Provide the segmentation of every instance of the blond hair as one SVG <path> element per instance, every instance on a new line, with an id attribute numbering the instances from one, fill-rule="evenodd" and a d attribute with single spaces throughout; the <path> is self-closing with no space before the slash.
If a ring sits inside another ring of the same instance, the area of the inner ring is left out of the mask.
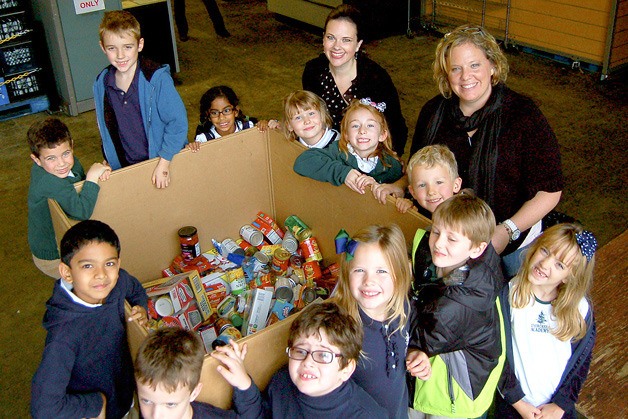
<path id="1" fill-rule="evenodd" d="M 119 35 L 124 34 L 131 34 L 136 41 L 141 40 L 141 30 L 140 25 L 136 18 L 129 12 L 124 10 L 116 10 L 105 12 L 102 20 L 99 26 L 100 43 L 104 43 L 104 36 L 107 32 Z"/>
<path id="2" fill-rule="evenodd" d="M 298 140 L 296 133 L 290 129 L 290 122 L 294 116 L 298 113 L 298 110 L 305 111 L 311 109 L 318 111 L 324 124 L 324 128 L 328 128 L 333 125 L 333 121 L 328 111 L 326 104 L 323 99 L 311 91 L 303 90 L 298 90 L 289 94 L 283 99 L 284 117 L 284 122 L 281 126 L 286 137 L 294 141 Z"/>
<path id="3" fill-rule="evenodd" d="M 475 196 L 468 194 L 461 194 L 453 196 L 442 203 L 437 207 L 432 216 L 432 221 L 433 225 L 441 225 L 458 232 L 468 238 L 475 247 L 483 243 L 490 243 L 495 227 L 496 223 L 494 215 L 491 209 L 486 202 Z"/>
<path id="4" fill-rule="evenodd" d="M 451 98 L 452 90 L 448 80 L 449 66 L 448 62 L 453 48 L 466 44 L 470 44 L 474 45 L 483 51 L 487 59 L 491 62 L 494 67 L 494 71 L 491 77 L 491 84 L 494 86 L 501 82 L 505 82 L 507 78 L 509 68 L 507 60 L 493 36 L 484 29 L 470 24 L 466 24 L 458 27 L 444 36 L 440 41 L 435 52 L 435 60 L 433 63 L 433 77 L 442 95 L 446 98 Z"/>
<path id="5" fill-rule="evenodd" d="M 392 141 L 387 121 L 382 112 L 381 112 L 373 106 L 363 103 L 358 99 L 354 99 L 344 111 L 344 115 L 341 124 L 341 129 L 339 143 L 339 150 L 343 152 L 347 158 L 349 154 L 348 147 L 349 141 L 347 132 L 348 134 L 351 113 L 361 109 L 367 110 L 372 114 L 374 119 L 380 124 L 382 132 L 387 132 L 387 137 L 383 142 L 379 142 L 374 156 L 368 156 L 371 157 L 378 157 L 384 167 L 390 167 L 390 165 L 385 161 L 384 156 L 388 155 L 399 161 L 398 158 L 392 149 Z"/>
<path id="6" fill-rule="evenodd" d="M 565 341 L 572 339 L 578 340 L 584 337 L 586 333 L 586 323 L 578 308 L 580 301 L 587 296 L 593 280 L 594 256 L 589 260 L 584 256 L 577 241 L 577 235 L 584 231 L 581 225 L 571 223 L 563 223 L 550 227 L 530 245 L 521 268 L 513 280 L 510 292 L 510 303 L 513 308 L 524 308 L 535 298 L 532 289 L 532 285 L 528 279 L 532 267 L 531 260 L 535 253 L 544 248 L 569 267 L 569 274 L 565 282 L 557 285 L 557 296 L 551 303 L 557 326 L 551 332 L 558 340 Z"/>
<path id="7" fill-rule="evenodd" d="M 390 333 L 404 328 L 407 322 L 408 291 L 409 291 L 412 277 L 405 238 L 400 228 L 395 224 L 388 225 L 371 225 L 360 230 L 351 238 L 357 242 L 358 247 L 362 244 L 376 244 L 383 254 L 389 265 L 394 286 L 393 295 L 386 307 L 388 314 L 386 320 L 391 322 L 398 319 L 400 325 Z M 361 324 L 361 319 L 358 309 L 358 304 L 351 292 L 349 274 L 352 262 L 346 260 L 346 253 L 340 257 L 340 274 L 336 288 L 332 296 L 339 306 L 347 310 L 351 316 Z"/>
<path id="8" fill-rule="evenodd" d="M 450 175 L 452 181 L 459 177 L 457 161 L 453 153 L 446 145 L 438 144 L 426 146 L 417 151 L 410 159 L 407 166 L 407 173 L 410 183 L 412 183 L 412 172 L 415 166 L 424 166 L 429 169 L 437 165 L 444 167 Z"/>

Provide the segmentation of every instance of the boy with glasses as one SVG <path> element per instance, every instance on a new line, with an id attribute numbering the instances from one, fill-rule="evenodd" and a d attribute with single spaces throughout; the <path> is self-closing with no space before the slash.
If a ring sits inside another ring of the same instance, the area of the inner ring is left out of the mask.
<path id="1" fill-rule="evenodd" d="M 288 365 L 279 370 L 270 381 L 264 398 L 245 370 L 243 363 L 247 352 L 246 343 L 241 347 L 235 342 L 214 351 L 211 355 L 223 363 L 217 369 L 229 383 L 234 386 L 234 406 L 241 417 L 258 417 L 289 418 L 302 417 L 383 418 L 388 417 L 386 410 L 381 407 L 360 387 L 350 379 L 360 355 L 363 336 L 362 328 L 348 313 L 333 302 L 328 301 L 320 304 L 311 304 L 304 309 L 291 325 L 287 346 Z"/>

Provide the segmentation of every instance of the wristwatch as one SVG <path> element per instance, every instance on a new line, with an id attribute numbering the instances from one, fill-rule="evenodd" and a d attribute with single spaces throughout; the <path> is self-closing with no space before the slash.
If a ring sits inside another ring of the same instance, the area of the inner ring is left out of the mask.
<path id="1" fill-rule="evenodd" d="M 510 239 L 509 242 L 515 241 L 516 240 L 520 237 L 520 231 L 514 222 L 510 219 L 506 219 L 501 223 L 507 230 L 509 234 Z"/>

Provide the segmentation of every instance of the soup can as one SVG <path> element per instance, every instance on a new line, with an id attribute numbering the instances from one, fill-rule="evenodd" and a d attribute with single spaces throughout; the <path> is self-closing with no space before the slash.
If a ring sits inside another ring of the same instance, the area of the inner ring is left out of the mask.
<path id="1" fill-rule="evenodd" d="M 281 277 L 277 277 L 275 284 L 275 298 L 281 300 L 288 302 L 292 301 L 294 295 L 292 286 L 293 285 L 289 278 Z"/>
<path id="2" fill-rule="evenodd" d="M 310 285 L 316 280 L 322 278 L 322 274 L 320 266 L 317 261 L 306 262 L 303 266 L 303 268 L 307 284 Z"/>
<path id="3" fill-rule="evenodd" d="M 284 225 L 288 231 L 292 232 L 296 236 L 298 232 L 309 228 L 299 217 L 295 215 L 290 215 L 292 216 L 287 217 L 285 221 L 284 220 Z"/>
<path id="4" fill-rule="evenodd" d="M 282 242 L 282 247 L 290 253 L 292 254 L 296 252 L 298 248 L 299 244 L 297 240 L 290 230 L 287 230 L 284 235 Z"/>
<path id="5" fill-rule="evenodd" d="M 300 247 L 306 262 L 317 261 L 322 260 L 322 255 L 319 249 L 318 244 L 315 237 L 310 237 L 300 242 Z"/>
<path id="6" fill-rule="evenodd" d="M 245 291 L 246 287 L 246 280 L 243 269 L 241 267 L 233 269 L 227 271 L 229 281 L 232 294 L 236 295 L 240 294 Z"/>
<path id="7" fill-rule="evenodd" d="M 289 266 L 290 252 L 283 248 L 279 248 L 274 252 L 272 262 L 272 268 L 274 272 L 278 275 L 283 275 L 287 270 Z"/>
<path id="8" fill-rule="evenodd" d="M 264 239 L 263 233 L 259 230 L 249 224 L 246 224 L 241 227 L 240 231 L 240 235 L 242 239 L 248 242 L 254 246 L 259 246 L 263 243 Z"/>

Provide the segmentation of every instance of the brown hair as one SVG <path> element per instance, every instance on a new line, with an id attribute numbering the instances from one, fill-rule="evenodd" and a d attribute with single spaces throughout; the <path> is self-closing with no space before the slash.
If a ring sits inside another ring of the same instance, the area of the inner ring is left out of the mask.
<path id="1" fill-rule="evenodd" d="M 100 43 L 104 42 L 104 35 L 107 31 L 118 35 L 130 33 L 138 42 L 141 38 L 141 30 L 140 25 L 136 18 L 129 12 L 124 10 L 115 10 L 113 11 L 105 12 L 102 20 L 99 26 Z"/>
<path id="2" fill-rule="evenodd" d="M 324 31 L 326 32 L 328 23 L 333 20 L 344 20 L 354 24 L 356 27 L 356 37 L 358 42 L 364 38 L 361 36 L 362 28 L 362 19 L 361 12 L 356 7 L 349 5 L 345 4 L 341 4 L 330 12 L 327 17 L 324 26 Z"/>
<path id="3" fill-rule="evenodd" d="M 299 109 L 303 111 L 311 109 L 318 111 L 326 128 L 331 128 L 333 125 L 333 121 L 328 111 L 326 104 L 323 99 L 313 92 L 305 90 L 297 90 L 287 95 L 283 100 L 284 116 L 284 122 L 282 126 L 283 131 L 287 138 L 294 140 L 298 140 L 297 136 L 294 130 L 290 130 L 290 122 Z"/>
<path id="4" fill-rule="evenodd" d="M 46 119 L 38 121 L 32 124 L 27 133 L 28 143 L 32 154 L 39 158 L 41 148 L 53 148 L 68 141 L 71 149 L 73 146 L 73 142 L 67 125 L 57 118 L 46 118 Z"/>
<path id="5" fill-rule="evenodd" d="M 426 146 L 417 151 L 410 159 L 407 166 L 407 173 L 409 181 L 412 182 L 412 172 L 415 166 L 424 166 L 429 169 L 437 165 L 444 167 L 447 170 L 451 177 L 452 181 L 459 177 L 457 162 L 453 153 L 446 145 L 438 144 Z"/>
<path id="6" fill-rule="evenodd" d="M 320 304 L 316 303 L 311 304 L 302 310 L 291 326 L 288 339 L 288 347 L 292 347 L 295 341 L 302 337 L 308 337 L 314 335 L 320 336 L 320 330 L 324 331 L 331 344 L 338 347 L 342 355 L 339 359 L 339 365 L 341 370 L 348 365 L 350 361 L 357 361 L 361 353 L 363 338 L 363 329 L 346 310 L 337 304 L 332 300 L 328 300 Z"/>
<path id="7" fill-rule="evenodd" d="M 449 68 L 449 60 L 452 48 L 466 44 L 473 44 L 485 53 L 486 57 L 493 65 L 495 69 L 491 77 L 491 82 L 493 86 L 506 81 L 509 69 L 507 60 L 494 37 L 483 28 L 469 24 L 458 27 L 444 36 L 437 46 L 435 53 L 435 60 L 433 64 L 433 77 L 436 82 L 440 92 L 446 98 L 450 98 L 452 93 L 448 78 Z"/>
<path id="8" fill-rule="evenodd" d="M 530 246 L 519 271 L 513 279 L 513 284 L 510 291 L 510 300 L 512 308 L 523 308 L 535 299 L 528 278 L 532 267 L 530 262 L 535 253 L 541 249 L 545 249 L 568 266 L 570 273 L 565 282 L 557 286 L 558 295 L 552 302 L 553 313 L 558 326 L 550 332 L 558 339 L 564 341 L 571 339 L 577 340 L 582 338 L 586 333 L 586 323 L 578 308 L 580 301 L 587 296 L 593 280 L 593 272 L 596 258 L 592 256 L 590 261 L 583 255 L 576 237 L 583 232 L 582 226 L 572 223 L 566 223 L 553 226 L 544 231 Z"/>
<path id="9" fill-rule="evenodd" d="M 432 216 L 433 225 L 441 224 L 460 233 L 466 237 L 476 246 L 483 242 L 489 244 L 492 238 L 496 224 L 495 218 L 493 212 L 486 202 L 479 198 L 468 194 L 458 194 L 446 200 L 437 207 Z"/>
<path id="10" fill-rule="evenodd" d="M 349 154 L 348 147 L 349 142 L 347 134 L 350 122 L 349 118 L 351 113 L 359 109 L 364 109 L 369 111 L 380 125 L 382 130 L 387 132 L 387 137 L 384 141 L 379 143 L 374 156 L 368 156 L 371 157 L 378 157 L 384 167 L 390 167 L 383 157 L 386 155 L 390 156 L 397 160 L 400 160 L 393 151 L 392 148 L 392 141 L 390 132 L 387 121 L 382 112 L 381 112 L 373 106 L 362 103 L 359 99 L 354 99 L 344 111 L 344 115 L 341 124 L 341 129 L 339 143 L 339 150 L 343 152 L 347 158 Z"/>
<path id="11" fill-rule="evenodd" d="M 135 363 L 135 380 L 141 383 L 149 385 L 155 390 L 160 383 L 167 392 L 174 392 L 181 386 L 185 386 L 192 391 L 198 385 L 205 353 L 203 345 L 198 335 L 192 332 L 177 328 L 164 328 L 150 334 L 140 346 Z"/>
<path id="12" fill-rule="evenodd" d="M 390 331 L 392 333 L 403 328 L 407 321 L 406 307 L 408 306 L 408 294 L 412 278 L 405 238 L 400 228 L 395 224 L 388 225 L 373 225 L 363 228 L 351 238 L 357 242 L 359 247 L 361 243 L 376 243 L 389 264 L 394 285 L 393 295 L 387 306 L 388 316 L 387 321 L 393 321 L 399 318 L 399 327 Z M 333 296 L 340 306 L 346 309 L 352 317 L 361 323 L 357 302 L 351 293 L 349 273 L 352 262 L 347 260 L 344 253 L 340 260 L 340 276 Z"/>

